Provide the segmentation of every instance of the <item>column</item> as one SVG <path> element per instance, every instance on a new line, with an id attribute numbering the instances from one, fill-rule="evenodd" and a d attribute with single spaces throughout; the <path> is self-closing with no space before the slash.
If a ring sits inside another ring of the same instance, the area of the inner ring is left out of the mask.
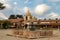
<path id="1" fill-rule="evenodd" d="M 59 31 L 59 27 L 58 25 L 58 29 Z"/>
<path id="2" fill-rule="evenodd" d="M 46 28 L 47 30 L 47 26 L 46 24 Z"/>
<path id="3" fill-rule="evenodd" d="M 23 28 L 25 31 L 25 25 L 24 23 L 24 28 Z"/>
<path id="4" fill-rule="evenodd" d="M 1 23 L 1 28 L 3 28 L 2 24 L 4 23 Z"/>

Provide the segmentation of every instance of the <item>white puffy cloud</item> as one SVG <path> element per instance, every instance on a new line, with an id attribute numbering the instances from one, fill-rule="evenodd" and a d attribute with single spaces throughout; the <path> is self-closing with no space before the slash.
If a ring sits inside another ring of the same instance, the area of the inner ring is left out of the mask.
<path id="1" fill-rule="evenodd" d="M 11 5 L 6 3 L 6 4 L 3 5 L 6 6 L 7 9 L 12 7 L 11 6 Z"/>
<path id="2" fill-rule="evenodd" d="M 40 4 L 42 5 L 37 5 L 35 8 L 35 13 L 42 15 L 43 14 L 49 10 L 50 8 L 51 7 L 45 4 Z"/>
<path id="3" fill-rule="evenodd" d="M 28 7 L 24 7 L 24 9 L 23 9 L 25 13 L 30 9 Z"/>
<path id="4" fill-rule="evenodd" d="M 5 5 L 7 9 L 11 8 L 11 5 L 9 4 L 9 0 L 0 0 L 0 2 L 4 4 L 4 7 Z"/>
<path id="5" fill-rule="evenodd" d="M 7 1 L 3 0 L 0 0 L 0 2 L 5 3 Z"/>
<path id="6" fill-rule="evenodd" d="M 17 2 L 12 3 L 15 5 L 17 5 Z"/>
<path id="7" fill-rule="evenodd" d="M 53 18 L 59 18 L 59 15 L 56 13 L 52 12 L 46 17 Z"/>
<path id="8" fill-rule="evenodd" d="M 8 19 L 4 14 L 0 12 L 0 18 L 7 19 Z"/>
<path id="9" fill-rule="evenodd" d="M 7 2 L 11 0 L 0 0 L 1 3 L 9 3 Z"/>

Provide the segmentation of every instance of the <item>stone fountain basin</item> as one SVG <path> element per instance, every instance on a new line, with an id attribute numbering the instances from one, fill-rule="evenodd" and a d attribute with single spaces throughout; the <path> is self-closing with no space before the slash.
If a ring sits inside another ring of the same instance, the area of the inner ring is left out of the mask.
<path id="1" fill-rule="evenodd" d="M 36 38 L 47 37 L 51 37 L 53 35 L 53 31 L 51 30 L 45 30 L 33 31 L 21 30 L 15 30 L 12 32 L 13 36 L 17 36 L 18 34 L 19 37 L 26 38 Z"/>
<path id="2" fill-rule="evenodd" d="M 23 32 L 23 36 L 25 36 L 27 38 L 36 38 L 45 37 L 49 37 L 53 35 L 53 31 L 49 30 L 42 30 L 38 31 L 25 31 Z"/>

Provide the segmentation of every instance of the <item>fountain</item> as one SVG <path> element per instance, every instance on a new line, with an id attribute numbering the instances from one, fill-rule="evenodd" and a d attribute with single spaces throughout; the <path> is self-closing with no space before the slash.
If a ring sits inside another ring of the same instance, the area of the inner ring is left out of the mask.
<path id="1" fill-rule="evenodd" d="M 35 30 L 33 23 L 33 21 L 31 24 L 27 23 L 28 28 L 26 29 L 20 30 L 18 29 L 13 31 L 13 36 L 17 36 L 18 34 L 18 37 L 27 38 L 38 38 L 45 37 L 49 37 L 53 35 L 53 31 L 51 30 Z"/>

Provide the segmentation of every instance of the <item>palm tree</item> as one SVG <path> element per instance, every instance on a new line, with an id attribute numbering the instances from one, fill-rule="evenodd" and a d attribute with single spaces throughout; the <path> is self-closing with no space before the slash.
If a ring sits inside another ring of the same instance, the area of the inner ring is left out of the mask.
<path id="1" fill-rule="evenodd" d="M 6 7 L 2 5 L 4 4 L 0 3 L 0 10 L 4 9 Z"/>
<path id="2" fill-rule="evenodd" d="M 0 3 L 0 10 L 2 10 L 6 7 L 4 5 L 3 7 L 3 3 Z M 2 26 L 2 20 L 1 22 L 1 28 Z"/>

